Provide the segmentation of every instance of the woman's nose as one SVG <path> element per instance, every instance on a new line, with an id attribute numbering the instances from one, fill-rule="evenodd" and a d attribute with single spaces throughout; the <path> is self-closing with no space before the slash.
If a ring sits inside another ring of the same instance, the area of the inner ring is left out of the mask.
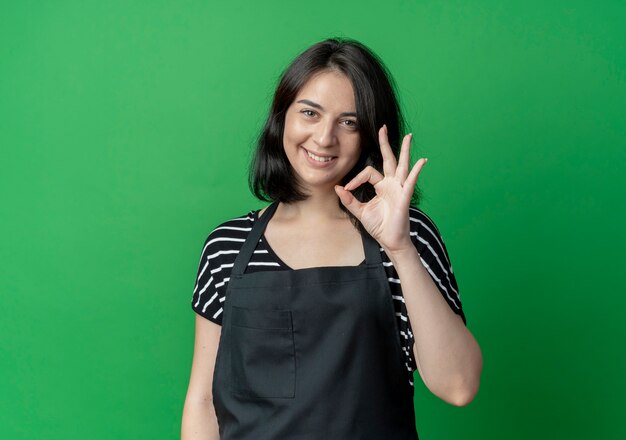
<path id="1" fill-rule="evenodd" d="M 318 124 L 315 135 L 315 140 L 317 144 L 321 147 L 328 147 L 334 145 L 335 141 L 335 124 L 331 121 L 322 121 Z"/>

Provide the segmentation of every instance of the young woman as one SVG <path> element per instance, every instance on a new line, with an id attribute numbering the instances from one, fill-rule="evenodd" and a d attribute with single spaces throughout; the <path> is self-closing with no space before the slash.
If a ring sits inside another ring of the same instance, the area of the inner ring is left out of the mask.
<path id="1" fill-rule="evenodd" d="M 259 139 L 249 182 L 255 196 L 272 204 L 225 222 L 210 232 L 203 249 L 191 305 L 196 314 L 196 338 L 191 377 L 183 414 L 182 439 L 262 440 L 417 439 L 413 401 L 413 371 L 417 369 L 426 386 L 441 399 L 459 407 L 470 403 L 477 392 L 483 363 L 480 348 L 467 328 L 451 263 L 437 227 L 425 213 L 411 204 L 417 181 L 426 159 L 410 166 L 411 133 L 401 138 L 403 120 L 391 78 L 381 61 L 365 46 L 351 39 L 329 39 L 309 47 L 288 66 L 280 80 L 267 121 Z"/>

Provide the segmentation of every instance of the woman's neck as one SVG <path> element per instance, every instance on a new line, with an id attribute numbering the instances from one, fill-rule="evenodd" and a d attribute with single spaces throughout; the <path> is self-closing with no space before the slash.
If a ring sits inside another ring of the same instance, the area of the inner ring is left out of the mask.
<path id="1" fill-rule="evenodd" d="M 306 223 L 319 224 L 319 222 L 333 221 L 345 219 L 348 219 L 348 215 L 338 206 L 340 202 L 333 188 L 332 192 L 312 192 L 307 199 L 287 204 L 282 202 L 277 209 L 276 215 L 284 221 L 294 221 L 302 223 Z"/>

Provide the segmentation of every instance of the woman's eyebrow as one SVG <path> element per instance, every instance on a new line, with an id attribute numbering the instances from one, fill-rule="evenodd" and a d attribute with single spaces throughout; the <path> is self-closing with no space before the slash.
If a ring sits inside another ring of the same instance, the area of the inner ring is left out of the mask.
<path id="1" fill-rule="evenodd" d="M 305 99 L 303 99 L 296 102 L 308 105 L 318 109 L 322 111 L 325 111 L 323 107 L 319 104 L 312 101 Z M 357 116 L 355 112 L 344 112 L 339 115 L 340 116 L 351 116 L 355 117 Z"/>

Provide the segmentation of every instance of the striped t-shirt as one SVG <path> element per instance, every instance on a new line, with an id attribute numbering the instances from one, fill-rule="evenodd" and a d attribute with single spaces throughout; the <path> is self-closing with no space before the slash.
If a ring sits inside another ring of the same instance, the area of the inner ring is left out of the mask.
<path id="1" fill-rule="evenodd" d="M 245 215 L 231 219 L 221 224 L 212 231 L 205 241 L 202 250 L 192 297 L 191 307 L 196 313 L 217 324 L 221 325 L 226 290 L 234 262 L 254 223 L 258 218 L 258 211 L 250 211 Z M 460 299 L 457 285 L 445 244 L 434 222 L 419 208 L 409 207 L 411 240 L 416 247 L 422 262 L 450 308 L 466 322 Z M 404 354 L 404 363 L 411 376 L 417 368 L 412 351 L 414 339 L 398 275 L 392 263 L 384 251 L 380 248 L 382 260 L 388 279 L 398 325 L 400 345 Z M 273 270 L 289 270 L 288 266 L 276 255 L 262 235 L 246 269 L 246 273 Z M 408 382 L 413 386 L 413 380 Z"/>

